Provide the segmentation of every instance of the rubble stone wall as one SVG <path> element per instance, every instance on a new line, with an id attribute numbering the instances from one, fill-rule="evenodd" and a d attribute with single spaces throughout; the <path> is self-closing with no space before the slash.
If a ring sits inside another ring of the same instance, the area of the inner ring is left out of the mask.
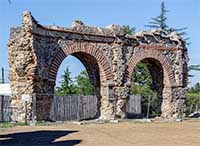
<path id="1" fill-rule="evenodd" d="M 188 63 L 187 49 L 183 40 L 176 32 L 172 32 L 169 36 L 160 30 L 152 30 L 139 32 L 133 35 L 125 35 L 121 26 L 115 25 L 111 25 L 105 28 L 87 26 L 79 20 L 74 21 L 71 27 L 67 28 L 56 26 L 46 26 L 38 24 L 31 14 L 32 13 L 26 11 L 23 14 L 21 27 L 11 28 L 9 43 L 8 42 L 10 71 L 9 77 L 11 82 L 11 87 L 13 94 L 12 101 L 12 105 L 18 107 L 20 116 L 19 121 L 24 119 L 24 105 L 20 98 L 22 94 L 36 94 L 36 111 L 38 120 L 48 120 L 54 92 L 55 83 L 57 72 L 61 63 L 68 55 L 72 55 L 79 59 L 83 64 L 88 72 L 91 83 L 95 86 L 98 99 L 98 107 L 100 119 L 126 118 L 126 106 L 129 96 L 131 81 L 131 77 L 138 62 L 145 60 L 150 66 L 150 72 L 160 93 L 159 97 L 161 102 L 160 109 L 163 117 L 174 117 L 178 116 L 180 107 L 184 107 L 185 97 L 187 90 L 187 61 Z M 33 108 L 31 101 L 28 107 L 29 119 L 31 119 Z M 160 80 L 155 79 L 158 76 Z"/>

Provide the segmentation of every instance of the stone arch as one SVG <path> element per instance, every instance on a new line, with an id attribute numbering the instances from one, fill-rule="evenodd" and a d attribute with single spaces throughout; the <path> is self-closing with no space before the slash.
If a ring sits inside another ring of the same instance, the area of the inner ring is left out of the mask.
<path id="1" fill-rule="evenodd" d="M 99 69 L 100 77 L 102 78 L 101 81 L 106 81 L 112 79 L 112 72 L 111 67 L 103 53 L 97 46 L 86 42 L 80 43 L 82 42 L 78 43 L 77 42 L 68 45 L 64 48 L 57 52 L 51 63 L 49 71 L 49 80 L 54 81 L 56 80 L 56 77 L 58 69 L 62 61 L 69 55 L 80 52 L 81 53 L 85 53 L 89 55 L 90 55 L 96 59 Z M 75 56 L 79 59 L 81 58 L 79 57 Z M 82 63 L 85 65 L 87 64 Z M 87 69 L 87 66 L 86 67 Z"/>
<path id="2" fill-rule="evenodd" d="M 103 93 L 101 92 L 105 90 L 101 84 L 106 83 L 113 78 L 112 73 L 111 67 L 107 59 L 104 55 L 100 48 L 96 45 L 86 42 L 76 42 L 67 45 L 59 50 L 55 55 L 52 60 L 51 64 L 49 68 L 49 72 L 48 79 L 51 84 L 52 93 L 54 92 L 54 88 L 57 74 L 57 72 L 63 60 L 69 55 L 71 55 L 75 57 L 81 61 L 85 67 L 88 73 L 90 81 L 94 86 L 96 90 L 97 102 L 97 109 L 98 113 L 97 113 L 96 117 L 102 116 L 103 108 L 102 109 L 103 104 L 102 101 L 104 101 L 105 95 L 101 94 Z"/>
<path id="3" fill-rule="evenodd" d="M 133 55 L 130 59 L 129 63 L 128 64 L 126 80 L 129 86 L 131 82 L 131 78 L 134 71 L 135 66 L 141 61 L 146 59 L 149 60 L 153 60 L 159 63 L 160 65 L 160 70 L 162 67 L 163 73 L 163 79 L 160 80 L 163 80 L 160 91 L 157 91 L 159 100 L 158 107 L 158 109 L 161 115 L 161 117 L 166 117 L 170 115 L 171 113 L 170 108 L 171 110 L 170 104 L 172 96 L 172 87 L 174 87 L 176 83 L 175 84 L 175 80 L 173 70 L 169 62 L 165 56 L 159 51 L 155 50 L 144 50 L 144 51 L 134 54 Z"/>
<path id="4" fill-rule="evenodd" d="M 135 66 L 142 60 L 146 58 L 151 58 L 157 60 L 161 65 L 163 69 L 164 73 L 164 82 L 165 86 L 172 87 L 174 85 L 175 81 L 173 70 L 171 66 L 170 65 L 170 64 L 165 56 L 161 54 L 161 52 L 153 50 L 146 50 L 148 51 L 144 51 L 137 53 L 133 54 L 128 64 L 127 71 L 127 75 L 126 77 L 127 83 L 130 83 L 132 74 L 133 74 Z"/>

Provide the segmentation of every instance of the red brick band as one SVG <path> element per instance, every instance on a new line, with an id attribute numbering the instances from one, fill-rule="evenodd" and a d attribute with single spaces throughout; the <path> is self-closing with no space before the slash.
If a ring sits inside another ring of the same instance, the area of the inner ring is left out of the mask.
<path id="1" fill-rule="evenodd" d="M 103 53 L 96 45 L 91 44 L 87 42 L 81 42 L 77 43 L 70 44 L 65 48 L 64 48 L 58 52 L 54 58 L 50 67 L 49 74 L 49 79 L 55 81 L 56 79 L 57 72 L 59 68 L 60 65 L 65 58 L 69 55 L 77 52 L 81 52 L 86 53 L 92 56 L 96 59 L 97 63 L 99 66 L 100 72 L 99 74 L 103 76 L 104 80 L 108 80 L 112 79 L 112 72 L 111 67 Z"/>
<path id="2" fill-rule="evenodd" d="M 146 58 L 151 58 L 156 60 L 159 61 L 162 66 L 162 67 L 164 71 L 164 80 L 166 85 L 171 86 L 175 84 L 175 80 L 172 68 L 170 65 L 170 64 L 165 56 L 161 54 L 161 52 L 157 50 L 145 50 L 145 51 L 134 54 L 133 55 L 130 59 L 128 65 L 126 79 L 130 84 L 132 74 L 133 74 L 135 66 L 142 60 Z"/>
<path id="3" fill-rule="evenodd" d="M 156 45 L 140 45 L 136 47 L 145 49 L 154 50 L 163 50 L 176 51 L 181 49 L 179 48 L 171 47 L 165 46 L 167 47 Z"/>

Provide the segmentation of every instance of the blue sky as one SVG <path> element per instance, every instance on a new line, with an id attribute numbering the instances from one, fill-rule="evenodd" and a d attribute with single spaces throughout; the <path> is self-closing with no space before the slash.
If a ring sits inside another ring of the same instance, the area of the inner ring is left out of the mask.
<path id="1" fill-rule="evenodd" d="M 8 3 L 8 0 L 0 0 L 0 67 L 4 67 L 6 70 L 6 77 L 7 79 L 9 66 L 7 62 L 8 55 L 7 47 L 6 45 L 8 41 L 9 35 L 9 31 L 10 27 L 17 26 L 21 26 L 21 15 L 24 10 L 28 10 L 32 12 L 32 14 L 40 24 L 48 25 L 52 25 L 52 24 L 69 27 L 73 21 L 73 20 L 78 19 L 82 20 L 86 24 L 88 25 L 104 27 L 111 24 L 128 25 L 136 27 L 136 32 L 147 28 L 143 26 L 148 23 L 151 17 L 158 16 L 161 0 L 92 0 L 11 0 L 11 4 Z M 200 38 L 199 40 L 200 30 L 199 28 L 200 24 L 200 0 L 165 0 L 166 7 L 170 11 L 167 15 L 168 19 L 168 24 L 173 27 L 177 28 L 184 27 L 188 27 L 187 33 L 190 38 L 191 45 L 188 48 L 190 60 L 189 64 L 200 64 Z M 73 57 L 67 57 L 63 62 L 60 68 L 59 67 L 58 80 L 59 80 L 62 73 L 66 66 L 69 66 L 73 76 L 75 76 L 83 69 L 83 65 L 79 61 Z M 200 82 L 200 72 L 190 72 L 196 76 L 190 79 L 190 85 Z"/>

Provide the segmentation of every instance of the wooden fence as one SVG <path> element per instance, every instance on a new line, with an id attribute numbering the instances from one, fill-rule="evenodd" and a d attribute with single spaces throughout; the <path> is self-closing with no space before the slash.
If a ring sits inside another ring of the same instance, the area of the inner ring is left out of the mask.
<path id="1" fill-rule="evenodd" d="M 78 95 L 73 95 L 71 96 L 64 96 L 62 97 L 54 96 L 53 102 L 50 114 L 50 119 L 53 121 L 69 121 L 76 120 L 91 119 L 96 118 L 97 112 L 97 97 L 93 95 L 86 96 Z M 2 121 L 7 122 L 11 121 L 11 114 L 14 113 L 13 115 L 18 115 L 17 107 L 11 107 L 10 104 L 11 99 L 7 96 L 0 96 L 0 122 Z M 127 103 L 126 107 L 126 111 L 129 117 L 136 115 L 141 114 L 141 96 L 139 95 L 131 95 L 128 102 Z M 14 118 L 18 119 L 18 116 Z"/>
<path id="2" fill-rule="evenodd" d="M 8 96 L 0 96 L 0 122 L 9 122 L 10 120 L 11 115 L 12 111 L 12 108 L 10 106 L 10 97 Z"/>
<path id="3" fill-rule="evenodd" d="M 72 96 L 67 96 L 61 97 L 55 96 L 53 102 L 52 109 L 51 107 L 50 119 L 52 119 L 54 121 L 62 121 L 79 120 L 88 119 L 95 118 L 95 117 L 97 113 L 97 97 L 95 96 L 82 96 L 74 95 Z"/>
<path id="4" fill-rule="evenodd" d="M 53 121 L 62 121 L 79 120 L 95 118 L 95 117 L 97 113 L 97 100 L 96 96 L 81 96 L 73 95 L 75 96 L 54 97 L 53 105 L 52 105 L 50 117 Z M 129 100 L 127 103 L 126 108 L 127 115 L 131 118 L 136 116 L 141 115 L 141 96 L 139 95 L 130 95 Z"/>
<path id="5" fill-rule="evenodd" d="M 129 97 L 129 101 L 127 102 L 126 109 L 126 113 L 128 118 L 135 118 L 143 116 L 140 114 L 142 114 L 141 105 L 141 99 L 142 99 L 141 95 L 137 94 L 135 95 L 130 95 Z"/>

